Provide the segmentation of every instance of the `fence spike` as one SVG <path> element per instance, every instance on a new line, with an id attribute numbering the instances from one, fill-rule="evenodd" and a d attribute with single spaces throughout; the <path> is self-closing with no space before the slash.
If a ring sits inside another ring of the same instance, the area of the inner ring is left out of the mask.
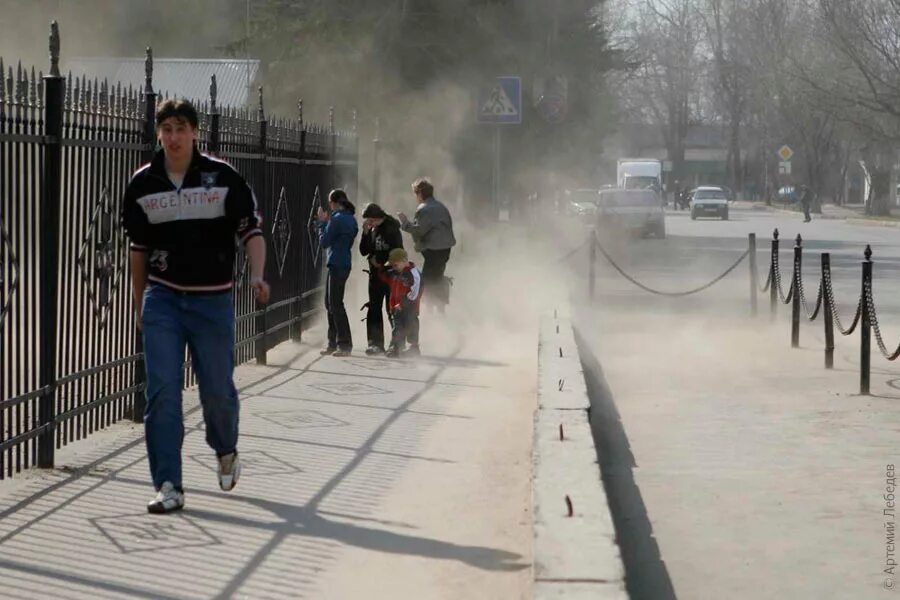
<path id="1" fill-rule="evenodd" d="M 66 79 L 65 89 L 64 106 L 66 109 L 70 109 L 72 105 L 72 87 L 73 83 L 71 71 L 68 71 Z"/>
<path id="2" fill-rule="evenodd" d="M 779 232 L 777 228 L 775 228 L 773 234 L 773 238 L 774 240 L 778 240 L 779 236 Z"/>
<path id="3" fill-rule="evenodd" d="M 868 244 L 867 244 L 864 252 L 864 256 L 866 261 L 871 261 L 871 258 L 873 253 L 870 245 Z"/>
<path id="4" fill-rule="evenodd" d="M 59 64 L 61 41 L 57 20 L 52 20 L 50 27 L 49 43 L 50 65 L 50 77 L 60 77 Z"/>
<path id="5" fill-rule="evenodd" d="M 802 246 L 802 238 L 800 234 L 798 233 L 795 239 L 796 244 L 798 247 Z"/>
<path id="6" fill-rule="evenodd" d="M 304 121 L 303 110 L 303 100 L 301 97 L 298 101 L 298 108 L 299 122 L 301 129 L 302 129 Z M 3 64 L 1 63 L 0 63 L 1 66 Z"/>
<path id="7" fill-rule="evenodd" d="M 35 66 L 32 66 L 31 71 L 31 77 L 29 85 L 29 103 L 31 106 L 35 106 L 37 102 L 37 86 Z"/>
<path id="8" fill-rule="evenodd" d="M 44 88 L 44 82 L 43 84 L 44 76 L 43 71 L 39 70 L 38 74 L 37 83 L 37 106 L 43 106 Z"/>
<path id="9" fill-rule="evenodd" d="M 148 94 L 153 92 L 152 82 L 153 74 L 153 52 L 151 46 L 147 46 L 145 57 L 145 80 L 144 87 Z"/>
<path id="10" fill-rule="evenodd" d="M 329 130 L 332 135 L 335 131 L 335 111 L 334 106 L 329 106 Z"/>
<path id="11" fill-rule="evenodd" d="M 258 86 L 258 120 L 261 121 L 265 120 L 264 104 L 263 91 L 263 86 Z"/>
<path id="12" fill-rule="evenodd" d="M 22 103 L 24 95 L 22 89 L 22 83 L 23 77 L 21 61 L 18 61 L 17 66 L 15 83 L 16 81 L 15 94 L 15 100 L 17 104 Z"/>
<path id="13" fill-rule="evenodd" d="M 212 113 L 216 113 L 217 89 L 217 82 L 216 75 L 214 72 L 211 77 L 210 90 L 209 88 L 210 104 Z"/>

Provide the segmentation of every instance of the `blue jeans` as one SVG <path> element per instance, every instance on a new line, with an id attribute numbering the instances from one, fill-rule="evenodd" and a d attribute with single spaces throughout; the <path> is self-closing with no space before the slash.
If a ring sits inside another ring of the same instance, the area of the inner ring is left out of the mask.
<path id="1" fill-rule="evenodd" d="M 238 435 L 239 406 L 238 397 L 233 381 L 233 350 L 235 326 L 232 294 L 196 295 L 181 294 L 163 286 L 150 284 L 144 293 L 142 315 L 143 339 L 147 379 L 146 396 L 147 400 L 144 418 L 147 448 L 152 480 L 157 491 L 166 480 L 180 488 L 182 484 L 182 466 L 181 451 L 184 434 L 182 405 L 183 367 L 186 345 L 190 350 L 193 368 L 197 376 L 206 430 L 206 441 L 219 457 L 236 451 Z"/>

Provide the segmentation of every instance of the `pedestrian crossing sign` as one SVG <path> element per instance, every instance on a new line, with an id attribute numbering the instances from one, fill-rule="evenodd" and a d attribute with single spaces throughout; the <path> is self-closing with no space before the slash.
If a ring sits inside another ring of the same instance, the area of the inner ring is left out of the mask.
<path id="1" fill-rule="evenodd" d="M 495 79 L 492 86 L 485 88 L 480 95 L 478 101 L 478 122 L 494 124 L 520 124 L 522 120 L 522 103 L 521 78 L 517 76 L 502 76 Z"/>

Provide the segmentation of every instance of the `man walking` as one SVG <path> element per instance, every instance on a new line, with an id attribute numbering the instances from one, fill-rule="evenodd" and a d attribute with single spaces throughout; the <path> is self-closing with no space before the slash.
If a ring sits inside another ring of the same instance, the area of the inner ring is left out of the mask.
<path id="1" fill-rule="evenodd" d="M 358 232 L 358 227 L 354 217 L 355 207 L 341 188 L 330 191 L 329 198 L 330 213 L 325 211 L 320 207 L 318 213 L 320 247 L 327 249 L 327 273 L 325 299 L 328 323 L 328 344 L 319 354 L 340 357 L 350 356 L 352 350 L 352 339 L 349 321 L 344 304 L 345 287 L 351 270 L 353 242 Z"/>
<path id="2" fill-rule="evenodd" d="M 144 419 L 150 471 L 157 494 L 147 505 L 150 513 L 166 513 L 184 508 L 181 449 L 184 435 L 182 407 L 183 361 L 187 345 L 198 380 L 208 445 L 216 452 L 219 484 L 223 491 L 234 489 L 240 474 L 238 451 L 239 400 L 233 381 L 233 350 L 235 326 L 232 295 L 235 239 L 244 244 L 250 265 L 251 283 L 258 303 L 268 303 L 269 288 L 264 279 L 266 249 L 254 195 L 244 179 L 228 164 L 197 151 L 198 114 L 193 106 L 185 100 L 167 100 L 160 105 L 156 117 L 157 136 L 163 149 L 134 174 L 125 192 L 121 219 L 130 239 L 130 265 L 138 326 L 142 329 L 146 370 L 146 407 Z"/>
<path id="3" fill-rule="evenodd" d="M 367 204 L 363 212 L 363 232 L 360 239 L 359 251 L 369 261 L 367 328 L 368 346 L 366 350 L 367 356 L 385 352 L 383 315 L 390 293 L 390 286 L 382 280 L 382 273 L 386 269 L 390 252 L 395 249 L 403 249 L 403 242 L 399 222 L 391 216 L 386 214 L 378 204 Z"/>
<path id="4" fill-rule="evenodd" d="M 434 198 L 434 187 L 426 178 L 419 178 L 411 186 L 417 202 L 417 209 L 412 221 L 402 212 L 398 214 L 402 229 L 412 235 L 415 247 L 423 256 L 422 281 L 424 289 L 428 290 L 428 300 L 434 299 L 437 309 L 442 312 L 449 301 L 449 284 L 445 278 L 445 268 L 456 240 L 454 235 L 452 218 L 446 206 Z"/>
<path id="5" fill-rule="evenodd" d="M 810 211 L 812 199 L 812 192 L 807 185 L 804 184 L 800 186 L 800 201 L 802 209 L 804 213 L 804 222 L 811 222 L 811 216 Z"/>

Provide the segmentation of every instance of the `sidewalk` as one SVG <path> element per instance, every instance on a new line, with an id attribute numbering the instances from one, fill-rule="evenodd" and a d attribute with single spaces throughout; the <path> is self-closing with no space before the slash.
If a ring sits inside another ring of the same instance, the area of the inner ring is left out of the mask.
<path id="1" fill-rule="evenodd" d="M 900 227 L 900 209 L 893 209 L 890 216 L 874 217 L 865 215 L 865 205 L 849 205 L 841 206 L 830 204 L 823 204 L 821 214 L 813 213 L 813 218 L 826 219 L 843 219 L 853 223 L 860 224 Z M 777 202 L 767 206 L 764 202 L 737 201 L 732 204 L 736 208 L 777 212 L 800 213 L 799 206 Z"/>
<path id="2" fill-rule="evenodd" d="M 482 327 L 468 340 L 451 325 L 439 335 L 433 322 L 423 318 L 423 338 L 435 340 L 420 361 L 404 362 L 356 356 L 345 360 L 317 355 L 322 332 L 307 332 L 304 344 L 283 344 L 269 353 L 269 366 L 244 365 L 235 374 L 242 398 L 241 449 L 244 471 L 238 487 L 229 494 L 217 489 L 214 456 L 206 445 L 195 394 L 186 394 L 185 483 L 185 511 L 163 517 L 147 515 L 145 505 L 152 494 L 141 428 L 127 424 L 61 452 L 62 468 L 0 483 L 0 596 L 25 598 L 528 598 L 531 586 L 530 450 L 536 379 L 536 328 L 518 334 Z M 490 343 L 502 334 L 505 344 Z"/>

